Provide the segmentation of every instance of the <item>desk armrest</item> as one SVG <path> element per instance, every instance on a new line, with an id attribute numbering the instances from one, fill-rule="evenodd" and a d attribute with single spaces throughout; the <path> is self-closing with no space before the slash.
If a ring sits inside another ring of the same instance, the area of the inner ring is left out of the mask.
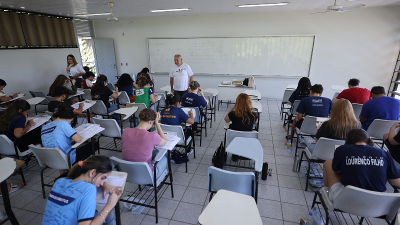
<path id="1" fill-rule="evenodd" d="M 163 156 L 167 153 L 168 150 L 166 149 L 158 149 L 159 151 L 158 153 L 154 159 L 155 162 L 157 162 L 161 160 Z"/>

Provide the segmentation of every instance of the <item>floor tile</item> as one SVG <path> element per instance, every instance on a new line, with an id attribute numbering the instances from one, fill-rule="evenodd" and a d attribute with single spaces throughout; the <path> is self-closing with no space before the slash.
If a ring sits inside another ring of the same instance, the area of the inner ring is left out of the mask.
<path id="1" fill-rule="evenodd" d="M 196 188 L 190 187 L 188 187 L 183 197 L 182 196 L 181 202 L 185 202 L 194 204 L 203 205 L 204 205 L 208 192 L 208 190 Z"/>
<path id="2" fill-rule="evenodd" d="M 286 203 L 282 203 L 282 205 L 283 217 L 284 221 L 297 223 L 297 225 L 300 221 L 300 218 L 306 218 L 308 214 L 309 210 L 306 206 L 297 205 Z"/>
<path id="3" fill-rule="evenodd" d="M 293 189 L 285 188 L 280 187 L 279 190 L 280 190 L 280 194 L 281 202 L 284 203 L 290 203 L 295 204 L 307 206 L 306 201 L 302 190 Z"/>
<path id="4" fill-rule="evenodd" d="M 196 224 L 201 213 L 202 207 L 203 206 L 188 203 L 182 202 L 181 201 L 175 213 L 172 218 L 174 220 L 188 223 L 192 224 Z"/>
<path id="5" fill-rule="evenodd" d="M 282 175 L 278 175 L 278 180 L 280 188 L 281 187 L 285 187 L 289 188 L 298 189 L 302 190 L 302 185 L 301 187 L 300 179 L 297 177 L 286 176 Z"/>
<path id="6" fill-rule="evenodd" d="M 261 199 L 262 198 L 258 199 L 257 205 L 261 216 L 269 218 L 281 220 L 283 219 L 282 216 L 281 203 L 278 201 L 276 201 Z"/>
<path id="7" fill-rule="evenodd" d="M 158 203 L 158 213 L 159 217 L 169 219 L 171 219 L 179 203 L 179 201 L 172 200 L 168 199 L 163 199 L 162 197 Z M 146 214 L 153 216 L 155 216 L 155 209 L 150 209 L 148 213 Z"/>

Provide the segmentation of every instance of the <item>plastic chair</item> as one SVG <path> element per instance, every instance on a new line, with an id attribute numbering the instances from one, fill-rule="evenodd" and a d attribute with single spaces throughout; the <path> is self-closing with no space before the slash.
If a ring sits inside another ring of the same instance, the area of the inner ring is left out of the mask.
<path id="1" fill-rule="evenodd" d="M 340 93 L 341 92 L 336 92 L 333 97 L 332 100 L 336 99 L 336 98 Z"/>
<path id="2" fill-rule="evenodd" d="M 90 109 L 93 114 L 97 115 L 106 116 L 108 119 L 113 113 L 114 112 L 109 113 L 107 108 L 102 100 L 95 100 L 96 102 Z"/>
<path id="3" fill-rule="evenodd" d="M 374 143 L 380 143 L 382 144 L 381 148 L 383 148 L 384 143 L 383 140 L 383 136 L 384 134 L 389 132 L 390 128 L 392 127 L 394 123 L 399 122 L 399 121 L 392 120 L 374 119 L 373 121 L 368 128 L 367 131 Z"/>
<path id="4" fill-rule="evenodd" d="M 282 101 L 280 111 L 281 117 L 283 120 L 283 114 L 285 109 L 290 109 L 290 106 L 289 108 L 285 108 L 286 103 L 287 104 L 290 104 L 289 99 L 292 94 L 295 90 L 290 89 L 286 89 L 284 92 L 284 93 Z"/>
<path id="5" fill-rule="evenodd" d="M 106 87 L 110 89 L 112 91 L 116 90 L 115 89 L 114 87 L 111 83 L 107 83 Z"/>
<path id="6" fill-rule="evenodd" d="M 394 224 L 397 212 L 400 207 L 400 193 L 387 193 L 371 191 L 359 188 L 350 185 L 346 185 L 333 202 L 329 198 L 329 194 L 328 187 L 324 187 L 317 191 L 313 200 L 312 207 L 316 204 L 322 204 L 326 215 L 326 224 L 329 224 L 329 211 L 333 212 L 334 211 L 342 212 L 361 217 L 359 224 L 362 224 L 363 218 L 378 218 L 385 219 L 388 224 Z M 317 201 L 317 196 L 319 197 L 319 201 Z"/>
<path id="7" fill-rule="evenodd" d="M 197 130 L 195 135 L 200 137 L 200 147 L 202 144 L 202 138 L 203 128 L 205 131 L 205 137 L 207 137 L 207 122 L 206 117 L 207 119 L 207 114 L 206 110 L 201 110 L 197 107 L 182 107 L 182 109 L 190 109 L 194 111 L 194 123 L 197 123 Z M 204 115 L 202 115 L 202 112 L 204 112 Z"/>
<path id="8" fill-rule="evenodd" d="M 145 103 L 127 103 L 126 106 L 131 106 L 138 107 L 138 108 L 134 115 L 135 117 L 133 118 L 135 127 L 137 126 L 136 119 L 134 118 L 139 118 L 139 115 L 142 110 L 147 108 Z"/>
<path id="9" fill-rule="evenodd" d="M 54 97 L 50 96 L 45 96 L 46 101 L 49 102 L 53 101 Z"/>
<path id="10" fill-rule="evenodd" d="M 296 142 L 296 147 L 295 154 L 296 154 L 299 147 L 299 140 L 300 138 L 304 138 L 306 136 L 314 136 L 316 135 L 317 123 L 317 117 L 309 116 L 305 116 L 302 124 L 300 129 L 299 130 L 296 126 L 295 132 L 296 136 L 295 138 L 297 139 Z"/>
<path id="11" fill-rule="evenodd" d="M 179 147 L 184 148 L 184 154 L 186 154 L 186 152 L 190 152 L 190 150 L 192 147 L 193 145 L 193 154 L 195 159 L 196 157 L 196 152 L 195 148 L 194 139 L 192 136 L 190 136 L 186 139 L 184 131 L 181 125 L 170 125 L 160 124 L 160 126 L 163 131 L 164 132 L 169 131 L 167 132 L 172 132 L 176 133 L 180 140 L 177 144 L 176 147 Z M 185 159 L 187 159 L 185 163 L 186 169 L 186 174 L 187 172 L 187 164 L 188 158 Z"/>
<path id="12" fill-rule="evenodd" d="M 361 112 L 363 104 L 352 103 L 352 105 L 353 111 L 357 119 L 359 119 L 359 116 Z"/>
<path id="13" fill-rule="evenodd" d="M 127 105 L 125 104 L 130 103 L 130 101 L 129 97 L 125 91 L 122 91 L 120 95 L 118 96 L 117 101 L 118 105 Z"/>
<path id="14" fill-rule="evenodd" d="M 235 137 L 240 137 L 253 138 L 258 139 L 258 132 L 256 131 L 238 131 L 230 129 L 227 129 L 225 134 L 224 147 L 226 148 L 232 141 Z"/>
<path id="15" fill-rule="evenodd" d="M 335 150 L 335 145 L 344 145 L 345 141 L 343 140 L 338 140 L 321 137 L 316 144 L 315 148 L 314 149 L 312 154 L 306 146 L 305 150 L 302 152 L 298 166 L 298 170 L 300 173 L 301 164 L 303 160 L 303 156 L 305 156 L 308 163 L 307 174 L 305 192 L 308 188 L 309 178 L 318 178 L 320 177 L 311 176 L 310 173 L 310 164 L 313 163 L 323 163 L 327 160 L 333 158 Z"/>
<path id="16" fill-rule="evenodd" d="M 214 167 L 213 165 L 208 168 L 208 177 L 209 175 L 208 184 L 208 191 L 211 192 L 209 202 L 217 191 L 222 189 L 231 191 L 251 196 L 255 199 L 256 187 L 256 180 L 254 172 L 234 172 L 228 171 Z"/>
<path id="17" fill-rule="evenodd" d="M 49 101 L 46 98 L 46 97 L 43 92 L 41 92 L 29 91 L 32 97 L 44 97 L 45 99 L 41 102 L 36 105 L 35 106 L 35 113 L 37 116 L 37 105 L 48 105 Z"/>
<path id="18" fill-rule="evenodd" d="M 102 119 L 94 117 L 92 119 L 94 124 L 98 124 L 105 129 L 101 132 L 100 131 L 100 136 L 98 137 L 98 141 L 100 144 L 100 138 L 103 137 L 107 137 L 112 138 L 115 146 L 117 149 L 116 139 L 122 140 L 121 139 L 121 134 L 122 134 L 120 126 L 117 124 L 116 120 L 112 119 Z M 122 151 L 122 149 L 120 150 L 116 149 L 104 148 L 103 149 L 115 151 Z M 98 153 L 100 154 L 100 149 L 99 147 Z"/>
<path id="19" fill-rule="evenodd" d="M 286 114 L 284 116 L 283 122 L 283 126 L 285 126 L 285 124 L 298 114 L 297 109 L 299 105 L 301 100 L 295 100 L 292 106 L 289 110 L 290 111 L 284 112 L 282 113 Z M 290 122 L 288 128 L 291 125 Z"/>
<path id="20" fill-rule="evenodd" d="M 113 157 L 109 158 L 118 171 L 125 172 L 127 173 L 127 182 L 139 185 L 150 186 L 153 187 L 154 195 L 154 200 L 147 201 L 151 194 L 152 193 L 148 194 L 146 188 L 143 189 L 139 186 L 138 191 L 134 191 L 134 192 L 127 196 L 128 200 L 122 199 L 118 200 L 120 201 L 143 206 L 153 208 L 155 209 L 156 223 L 158 223 L 158 202 L 161 197 L 157 194 L 164 194 L 161 190 L 164 184 L 166 185 L 170 185 L 171 192 L 171 196 L 174 197 L 173 190 L 173 182 L 171 170 L 171 166 L 169 158 L 169 151 L 165 151 L 164 155 L 158 154 L 155 159 L 155 163 L 153 167 L 155 168 L 160 159 L 166 154 L 168 154 L 168 169 L 166 169 L 161 173 L 163 173 L 157 180 L 156 168 L 152 172 L 149 166 L 146 162 L 133 162 L 120 159 Z M 146 201 L 142 203 L 139 202 L 141 197 Z M 145 193 L 141 195 L 142 189 Z M 132 201 L 128 201 L 133 197 L 134 198 Z M 169 177 L 169 183 L 166 182 Z M 150 205 L 154 202 L 154 206 Z"/>
<path id="21" fill-rule="evenodd" d="M 209 94 L 205 93 L 204 95 L 206 98 L 208 102 L 208 103 L 205 109 L 207 111 L 207 115 L 210 115 L 210 128 L 212 128 L 212 120 L 214 116 L 214 122 L 215 120 L 215 110 L 214 105 L 215 103 L 213 102 L 213 98 L 212 94 Z"/>
<path id="22" fill-rule="evenodd" d="M 69 152 L 67 157 L 61 150 L 57 148 L 46 148 L 33 145 L 29 145 L 29 147 L 32 151 L 35 156 L 36 157 L 39 164 L 43 169 L 41 171 L 41 182 L 43 198 L 45 199 L 46 198 L 45 194 L 45 190 L 44 187 L 46 186 L 51 187 L 54 185 L 46 184 L 44 182 L 44 178 L 43 174 L 45 170 L 49 168 L 57 170 L 69 170 L 71 167 L 70 156 L 71 152 L 75 149 L 73 149 Z M 67 172 L 65 172 L 65 173 L 56 178 L 54 181 L 61 177 L 65 176 Z"/>
<path id="23" fill-rule="evenodd" d="M 158 103 L 157 107 L 157 111 L 160 111 L 160 108 L 166 108 L 167 106 L 166 102 L 165 93 L 154 93 L 160 95 L 161 97 Z"/>
<path id="24" fill-rule="evenodd" d="M 82 95 L 81 95 L 84 100 L 92 100 L 91 89 L 83 89 L 84 94 Z"/>

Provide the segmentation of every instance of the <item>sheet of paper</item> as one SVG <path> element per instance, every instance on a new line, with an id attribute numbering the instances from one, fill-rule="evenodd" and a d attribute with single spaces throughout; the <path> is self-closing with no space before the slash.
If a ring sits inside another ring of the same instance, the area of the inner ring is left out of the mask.
<path id="1" fill-rule="evenodd" d="M 79 108 L 79 104 L 82 103 L 84 103 L 83 110 L 84 111 L 88 109 L 94 105 L 95 104 L 92 104 L 84 101 L 82 102 L 78 102 L 70 106 L 73 107 L 71 108 L 77 109 Z"/>
<path id="2" fill-rule="evenodd" d="M 51 117 L 49 116 L 45 116 L 43 117 L 29 117 L 28 116 L 27 121 L 32 120 L 36 123 L 27 131 L 27 133 L 33 130 L 42 125 L 48 121 L 49 121 Z"/>
<path id="3" fill-rule="evenodd" d="M 76 128 L 75 129 L 75 130 L 81 137 L 86 138 L 90 138 L 104 130 L 105 129 L 101 127 L 93 124 L 82 124 L 82 125 Z"/>
<path id="4" fill-rule="evenodd" d="M 188 115 L 189 115 L 189 111 L 192 110 L 193 116 L 194 117 L 196 117 L 196 111 L 194 109 L 190 108 L 180 108 Z"/>
<path id="5" fill-rule="evenodd" d="M 1 104 L 7 103 L 13 101 L 14 101 L 21 98 L 25 96 L 25 94 L 20 94 L 19 92 L 18 96 L 6 102 L 4 102 L 0 103 Z"/>
<path id="6" fill-rule="evenodd" d="M 115 186 L 120 187 L 122 186 L 126 179 L 126 177 L 110 176 L 108 176 L 104 181 L 111 185 Z M 107 193 L 105 198 L 103 200 L 103 188 L 100 186 L 101 187 L 97 188 L 96 200 L 96 204 L 99 205 L 106 205 L 106 204 L 108 200 L 109 194 Z"/>
<path id="7" fill-rule="evenodd" d="M 163 146 L 156 146 L 157 149 L 165 149 L 172 150 L 180 140 L 180 138 L 176 136 L 170 135 L 166 135 L 167 139 L 167 143 Z"/>
<path id="8" fill-rule="evenodd" d="M 229 85 L 233 82 L 229 81 L 224 81 L 220 84 L 225 85 Z"/>

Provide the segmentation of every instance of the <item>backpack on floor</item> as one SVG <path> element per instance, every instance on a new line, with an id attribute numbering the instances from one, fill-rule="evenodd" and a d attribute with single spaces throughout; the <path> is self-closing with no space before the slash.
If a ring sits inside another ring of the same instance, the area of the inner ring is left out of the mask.
<path id="1" fill-rule="evenodd" d="M 227 154 L 224 147 L 223 143 L 222 141 L 219 147 L 218 147 L 213 156 L 212 161 L 213 165 L 218 168 L 222 169 L 227 159 Z"/>
<path id="2" fill-rule="evenodd" d="M 176 150 L 172 150 L 174 151 L 171 151 L 171 159 L 173 159 L 176 164 L 180 164 L 188 162 L 189 160 L 187 156 L 187 154 L 183 154 Z"/>

